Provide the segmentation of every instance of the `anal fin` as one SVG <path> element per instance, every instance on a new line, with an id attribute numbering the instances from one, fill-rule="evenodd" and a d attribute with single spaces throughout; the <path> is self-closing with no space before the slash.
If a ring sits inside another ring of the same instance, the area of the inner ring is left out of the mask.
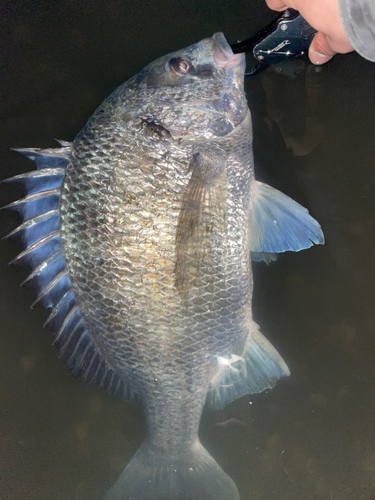
<path id="1" fill-rule="evenodd" d="M 277 351 L 272 345 L 261 333 L 257 325 L 254 322 L 242 356 L 232 356 L 225 362 L 222 357 L 218 359 L 219 368 L 219 372 L 211 384 L 211 388 L 207 396 L 206 405 L 212 409 L 217 410 L 223 409 L 227 404 L 236 399 L 247 394 L 259 393 L 272 388 L 280 378 L 290 375 L 290 371 L 285 362 Z"/>

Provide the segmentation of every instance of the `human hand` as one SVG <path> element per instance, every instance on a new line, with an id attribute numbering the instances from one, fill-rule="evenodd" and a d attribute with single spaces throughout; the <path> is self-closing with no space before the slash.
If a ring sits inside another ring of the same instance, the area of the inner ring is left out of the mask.
<path id="1" fill-rule="evenodd" d="M 338 0 L 265 0 L 270 9 L 278 11 L 283 11 L 288 8 L 292 8 L 299 11 L 303 18 L 314 28 L 319 32 L 314 37 L 309 49 L 309 57 L 312 63 L 317 64 L 323 64 L 329 60 L 337 53 L 347 53 L 354 50 L 345 32 L 341 21 L 339 9 Z"/>

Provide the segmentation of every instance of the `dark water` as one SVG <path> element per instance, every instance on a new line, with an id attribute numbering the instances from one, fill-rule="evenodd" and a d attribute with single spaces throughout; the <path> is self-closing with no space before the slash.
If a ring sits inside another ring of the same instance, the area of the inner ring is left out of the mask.
<path id="1" fill-rule="evenodd" d="M 258 179 L 268 182 L 308 207 L 325 231 L 326 245 L 296 254 L 285 254 L 270 266 L 255 264 L 254 316 L 266 336 L 277 346 L 291 368 L 292 376 L 267 394 L 243 397 L 220 413 L 204 415 L 200 432 L 203 443 L 240 488 L 241 500 L 373 500 L 375 496 L 375 289 L 375 212 L 374 199 L 375 177 L 375 66 L 353 54 L 337 58 L 319 72 L 308 66 L 293 80 L 272 69 L 247 81 L 247 92 L 253 115 Z M 223 31 L 230 42 L 249 37 L 274 17 L 262 1 L 187 1 L 103 1 L 2 2 L 0 6 L 1 177 L 7 177 L 35 168 L 27 159 L 8 151 L 10 147 L 54 147 L 53 137 L 71 141 L 101 101 L 117 86 L 156 57 L 195 42 L 217 31 Z M 17 254 L 18 245 L 2 242 L 0 248 L 0 331 L 0 498 L 8 500 L 99 500 L 132 456 L 144 437 L 143 414 L 124 402 L 72 378 L 59 360 L 50 333 L 41 327 L 48 313 L 40 308 L 30 311 L 34 293 L 17 285 L 26 277 L 25 271 L 5 265 Z M 17 216 L 1 213 L 1 236 L 16 226 Z M 2 203 L 15 199 L 17 191 L 3 186 L 0 193 Z"/>

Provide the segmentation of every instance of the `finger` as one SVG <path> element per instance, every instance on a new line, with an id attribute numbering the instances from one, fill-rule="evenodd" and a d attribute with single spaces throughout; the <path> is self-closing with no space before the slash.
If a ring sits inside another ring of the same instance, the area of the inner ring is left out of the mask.
<path id="1" fill-rule="evenodd" d="M 266 0 L 267 6 L 272 10 L 279 11 L 283 11 L 287 9 L 291 5 L 287 5 L 284 0 Z"/>
<path id="2" fill-rule="evenodd" d="M 318 65 L 324 64 L 330 60 L 337 52 L 332 49 L 330 41 L 322 32 L 318 32 L 314 37 L 309 49 L 309 57 L 312 63 Z"/>

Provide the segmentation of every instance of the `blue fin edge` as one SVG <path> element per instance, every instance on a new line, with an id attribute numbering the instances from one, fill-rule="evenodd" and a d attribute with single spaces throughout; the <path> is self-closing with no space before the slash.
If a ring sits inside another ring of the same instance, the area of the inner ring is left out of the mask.
<path id="1" fill-rule="evenodd" d="M 24 249 L 11 263 L 23 265 L 30 269 L 30 274 L 22 284 L 26 284 L 36 289 L 38 296 L 32 307 L 38 303 L 52 310 L 46 324 L 54 334 L 54 344 L 58 349 L 60 357 L 73 374 L 89 383 L 94 384 L 131 402 L 139 403 L 139 397 L 108 364 L 96 348 L 84 323 L 82 315 L 76 302 L 62 252 L 59 231 L 58 211 L 61 188 L 71 149 L 71 143 L 59 141 L 61 148 L 39 149 L 28 148 L 15 150 L 36 162 L 38 170 L 18 175 L 2 182 L 19 184 L 23 189 L 25 197 L 2 208 L 10 210 L 16 210 L 21 214 L 22 224 L 5 237 L 20 242 Z"/>
<path id="2" fill-rule="evenodd" d="M 253 181 L 253 199 L 250 217 L 250 250 L 255 253 L 255 260 L 266 260 L 262 257 L 265 253 L 272 254 L 288 251 L 299 251 L 310 247 L 314 244 L 324 244 L 324 235 L 318 222 L 310 216 L 308 210 L 281 192 L 261 182 Z"/>
<path id="3" fill-rule="evenodd" d="M 273 388 L 279 379 L 290 375 L 290 371 L 284 360 L 273 346 L 260 332 L 257 324 L 253 323 L 242 357 L 238 355 L 233 355 L 229 358 L 218 357 L 218 373 L 212 381 L 210 390 L 207 395 L 206 406 L 214 410 L 221 410 L 229 403 L 247 394 L 259 393 L 269 389 Z"/>

